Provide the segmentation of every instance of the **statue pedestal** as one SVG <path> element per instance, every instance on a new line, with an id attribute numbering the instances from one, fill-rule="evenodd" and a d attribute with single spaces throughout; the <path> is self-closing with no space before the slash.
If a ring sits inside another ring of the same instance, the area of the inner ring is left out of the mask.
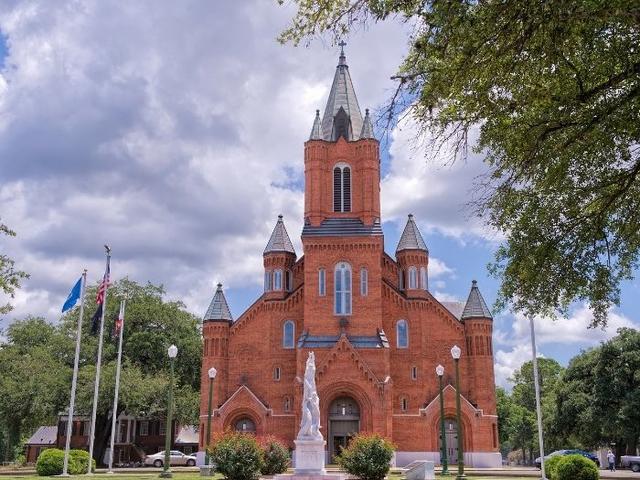
<path id="1" fill-rule="evenodd" d="M 296 447 L 294 452 L 295 456 L 295 475 L 314 476 L 326 474 L 325 465 L 325 448 L 326 442 L 321 438 L 316 440 L 312 439 L 298 439 L 294 441 Z"/>

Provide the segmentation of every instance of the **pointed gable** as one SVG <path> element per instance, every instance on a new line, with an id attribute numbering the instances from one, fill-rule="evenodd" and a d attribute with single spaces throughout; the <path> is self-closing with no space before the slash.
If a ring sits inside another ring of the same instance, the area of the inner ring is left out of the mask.
<path id="1" fill-rule="evenodd" d="M 231 322 L 233 321 L 232 315 L 222 289 L 222 284 L 218 282 L 216 291 L 203 319 L 205 321 L 212 321 L 223 320 Z"/>
<path id="2" fill-rule="evenodd" d="M 413 218 L 413 214 L 409 214 L 408 219 L 401 237 L 397 246 L 396 253 L 405 250 L 422 250 L 428 252 L 428 249 Z"/>
<path id="3" fill-rule="evenodd" d="M 344 51 L 341 51 L 333 82 L 324 113 L 322 121 L 322 139 L 329 141 L 336 141 L 343 134 L 343 130 L 336 130 L 335 120 L 341 108 L 343 109 L 348 120 L 348 137 L 344 137 L 348 141 L 358 140 L 363 127 L 363 120 L 355 92 L 350 75 Z"/>
<path id="4" fill-rule="evenodd" d="M 295 255 L 295 251 L 292 243 L 284 225 L 283 216 L 279 214 L 278 220 L 263 254 L 266 254 L 276 252 L 287 252 Z"/>
<path id="5" fill-rule="evenodd" d="M 471 290 L 463 311 L 461 318 L 463 320 L 469 318 L 485 318 L 492 319 L 492 315 L 477 286 L 477 281 L 473 279 Z"/>

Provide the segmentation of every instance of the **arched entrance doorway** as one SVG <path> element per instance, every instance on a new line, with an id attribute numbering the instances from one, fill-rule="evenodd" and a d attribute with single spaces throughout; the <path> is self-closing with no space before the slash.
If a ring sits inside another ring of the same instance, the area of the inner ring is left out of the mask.
<path id="1" fill-rule="evenodd" d="M 457 464 L 458 441 L 458 437 L 457 424 L 455 419 L 451 419 L 445 418 L 445 435 L 447 450 L 447 458 L 449 464 Z M 439 445 L 441 451 L 441 442 L 440 440 Z"/>
<path id="2" fill-rule="evenodd" d="M 252 419 L 246 417 L 242 417 L 234 422 L 234 427 L 235 431 L 246 433 L 256 433 L 256 428 L 255 424 Z"/>
<path id="3" fill-rule="evenodd" d="M 329 447 L 330 459 L 333 464 L 335 458 L 340 452 L 342 448 L 346 447 L 353 436 L 359 432 L 360 428 L 360 410 L 356 401 L 349 397 L 339 397 L 332 402 L 329 408 L 328 416 L 329 430 L 328 434 L 329 440 Z"/>

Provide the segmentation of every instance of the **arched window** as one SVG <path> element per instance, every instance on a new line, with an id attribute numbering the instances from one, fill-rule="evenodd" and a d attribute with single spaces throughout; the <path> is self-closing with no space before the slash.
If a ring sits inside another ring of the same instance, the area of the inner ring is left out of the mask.
<path id="1" fill-rule="evenodd" d="M 400 290 L 404 290 L 404 272 L 401 268 L 398 272 L 398 286 Z"/>
<path id="2" fill-rule="evenodd" d="M 275 270 L 273 273 L 273 289 L 276 290 L 282 290 L 282 270 Z"/>
<path id="3" fill-rule="evenodd" d="M 286 269 L 285 274 L 285 282 L 286 290 L 288 291 L 292 291 L 293 289 L 293 276 L 291 271 Z"/>
<path id="4" fill-rule="evenodd" d="M 284 323 L 283 328 L 283 348 L 290 349 L 294 348 L 295 336 L 295 322 L 289 320 Z"/>
<path id="5" fill-rule="evenodd" d="M 402 397 L 400 401 L 400 408 L 402 412 L 406 412 L 408 409 L 408 400 L 404 397 Z"/>
<path id="6" fill-rule="evenodd" d="M 271 284 L 272 276 L 271 271 L 265 271 L 264 278 L 264 291 L 267 292 L 271 290 Z"/>
<path id="7" fill-rule="evenodd" d="M 421 267 L 420 270 L 420 289 L 421 287 L 424 291 L 428 290 L 428 280 L 427 271 L 426 267 Z"/>
<path id="8" fill-rule="evenodd" d="M 417 287 L 417 270 L 415 266 L 411 266 L 408 270 L 408 288 L 411 289 L 416 289 Z"/>
<path id="9" fill-rule="evenodd" d="M 334 194 L 333 198 L 334 208 L 334 212 L 351 212 L 351 187 L 350 166 L 343 164 L 339 164 L 334 167 Z"/>
<path id="10" fill-rule="evenodd" d="M 289 412 L 291 409 L 291 398 L 287 396 L 285 396 L 284 399 L 284 410 L 285 412 Z"/>
<path id="11" fill-rule="evenodd" d="M 361 268 L 360 273 L 360 292 L 361 296 L 367 296 L 368 294 L 368 270 L 365 268 Z"/>
<path id="12" fill-rule="evenodd" d="M 349 264 L 345 262 L 336 264 L 334 278 L 334 313 L 337 315 L 351 315 L 351 268 Z"/>
<path id="13" fill-rule="evenodd" d="M 397 343 L 397 348 L 408 348 L 408 326 L 406 320 L 399 320 L 396 325 Z"/>
<path id="14" fill-rule="evenodd" d="M 275 368 L 274 366 L 273 377 L 273 378 L 275 381 L 279 381 L 281 377 L 281 368 L 277 366 Z"/>
<path id="15" fill-rule="evenodd" d="M 321 296 L 325 296 L 326 294 L 326 272 L 324 268 L 320 268 L 318 271 L 318 295 Z"/>

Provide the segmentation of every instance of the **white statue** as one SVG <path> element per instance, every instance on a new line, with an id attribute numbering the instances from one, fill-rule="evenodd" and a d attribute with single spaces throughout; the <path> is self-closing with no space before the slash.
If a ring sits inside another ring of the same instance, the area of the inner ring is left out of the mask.
<path id="1" fill-rule="evenodd" d="M 304 392 L 302 404 L 302 411 L 301 426 L 297 438 L 300 439 L 322 439 L 322 435 L 320 432 L 320 416 L 319 399 L 316 388 L 315 379 L 316 370 L 314 353 L 310 351 L 306 364 L 306 368 L 304 378 Z"/>

